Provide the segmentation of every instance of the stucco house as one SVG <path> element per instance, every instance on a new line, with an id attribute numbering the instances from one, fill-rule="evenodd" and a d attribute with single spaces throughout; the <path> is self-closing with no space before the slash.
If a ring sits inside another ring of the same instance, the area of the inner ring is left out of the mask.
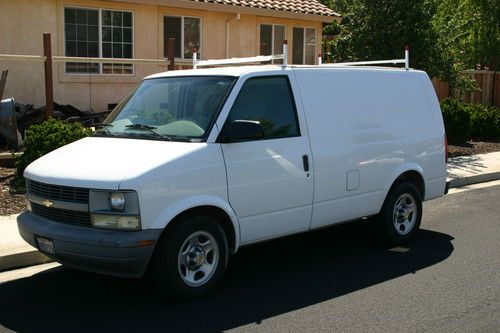
<path id="1" fill-rule="evenodd" d="M 289 63 L 300 64 L 315 64 L 321 49 L 322 25 L 341 18 L 338 14 L 314 0 L 77 0 L 2 0 L 0 4 L 0 54 L 43 55 L 42 33 L 51 32 L 53 55 L 83 57 L 161 59 L 167 55 L 166 42 L 169 37 L 175 37 L 175 56 L 178 61 L 192 58 L 192 48 L 198 49 L 201 60 L 276 54 L 282 53 L 282 40 L 287 39 L 289 46 Z M 145 75 L 166 70 L 166 64 L 127 64 L 71 62 L 64 63 L 58 62 L 53 66 L 54 100 L 62 104 L 71 104 L 82 110 L 92 109 L 98 112 L 107 110 L 109 105 L 119 102 Z M 9 69 L 9 75 L 4 96 L 12 96 L 21 103 L 44 105 L 44 71 L 42 62 L 25 62 L 0 60 L 0 69 Z"/>

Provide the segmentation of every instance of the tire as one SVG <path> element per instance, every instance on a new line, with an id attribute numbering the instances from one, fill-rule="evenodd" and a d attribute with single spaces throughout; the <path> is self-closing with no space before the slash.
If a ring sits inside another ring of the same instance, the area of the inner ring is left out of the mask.
<path id="1" fill-rule="evenodd" d="M 152 264 L 152 277 L 156 285 L 161 292 L 179 299 L 193 299 L 206 295 L 215 289 L 222 279 L 226 269 L 228 260 L 228 243 L 224 231 L 213 217 L 206 215 L 199 215 L 185 218 L 172 229 L 165 232 L 162 236 L 155 252 Z"/>
<path id="2" fill-rule="evenodd" d="M 417 189 L 413 184 L 406 182 L 397 184 L 393 187 L 386 198 L 380 214 L 380 220 L 384 236 L 391 245 L 401 245 L 409 241 L 414 238 L 419 229 L 422 217 L 422 202 L 421 195 Z"/>

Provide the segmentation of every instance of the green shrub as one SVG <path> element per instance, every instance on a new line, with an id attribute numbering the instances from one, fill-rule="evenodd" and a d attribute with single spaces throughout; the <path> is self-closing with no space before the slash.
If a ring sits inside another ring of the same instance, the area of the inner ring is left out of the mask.
<path id="1" fill-rule="evenodd" d="M 441 104 L 441 108 L 445 127 L 448 140 L 450 144 L 459 144 L 464 143 L 471 139 L 471 132 L 472 128 L 471 121 L 471 116 L 464 104 L 461 103 L 453 99 L 446 99 Z"/>
<path id="2" fill-rule="evenodd" d="M 30 163 L 44 155 L 60 147 L 90 135 L 91 134 L 91 130 L 84 127 L 79 123 L 71 123 L 66 121 L 50 118 L 50 119 L 38 125 L 32 125 L 26 132 L 24 144 L 25 149 L 23 154 L 16 159 L 17 177 L 20 182 L 23 178 L 22 176 L 25 169 Z"/>
<path id="3" fill-rule="evenodd" d="M 486 141 L 493 140 L 500 140 L 500 109 L 487 106 L 479 104 L 471 104 L 466 106 L 467 109 L 471 116 L 471 120 L 472 132 L 471 134 L 473 139 Z"/>

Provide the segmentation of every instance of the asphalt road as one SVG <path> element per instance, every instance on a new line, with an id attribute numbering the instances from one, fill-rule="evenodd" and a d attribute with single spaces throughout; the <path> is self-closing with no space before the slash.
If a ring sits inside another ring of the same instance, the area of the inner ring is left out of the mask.
<path id="1" fill-rule="evenodd" d="M 147 279 L 129 280 L 106 277 L 67 269 L 53 268 L 32 276 L 19 277 L 4 283 L 0 273 L 0 331 L 37 332 L 181 331 L 185 332 L 242 331 L 259 332 L 382 331 L 386 332 L 457 331 L 500 332 L 500 185 L 481 189 L 452 194 L 424 205 L 424 218 L 421 232 L 416 240 L 404 248 L 389 248 L 377 238 L 375 224 L 362 221 L 244 248 L 232 260 L 224 285 L 212 296 L 197 301 L 178 303 L 156 294 Z"/>

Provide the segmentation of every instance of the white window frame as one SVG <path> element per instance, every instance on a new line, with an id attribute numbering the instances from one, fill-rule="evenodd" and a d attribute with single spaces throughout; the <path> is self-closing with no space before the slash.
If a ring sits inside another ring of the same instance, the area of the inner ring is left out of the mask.
<path id="1" fill-rule="evenodd" d="M 317 29 L 314 27 L 312 27 L 294 26 L 292 29 L 292 32 L 295 28 L 304 30 L 303 31 L 303 50 L 302 65 L 306 65 L 306 49 L 308 45 L 314 45 L 315 47 L 315 58 L 314 64 L 309 65 L 313 65 L 317 64 L 318 42 L 317 33 Z M 316 43 L 312 44 L 310 43 L 308 44 L 306 39 L 307 33 L 307 29 L 311 29 L 315 31 L 315 37 Z M 293 41 L 293 36 L 292 39 Z M 292 57 L 293 59 L 293 54 Z"/>
<path id="2" fill-rule="evenodd" d="M 164 14 L 163 17 L 163 45 L 165 45 L 165 37 L 164 33 L 165 29 L 164 24 L 165 26 L 165 17 L 172 17 L 181 18 L 181 57 L 175 57 L 175 59 L 181 60 L 185 60 L 184 53 L 185 32 L 184 23 L 184 19 L 186 18 L 190 18 L 199 19 L 200 21 L 200 37 L 199 35 L 200 41 L 200 46 L 198 51 L 198 55 L 199 59 L 203 53 L 203 19 L 202 17 L 192 16 L 172 15 Z"/>
<path id="3" fill-rule="evenodd" d="M 287 40 L 287 26 L 282 24 L 274 24 L 266 23 L 262 23 L 260 24 L 259 37 L 259 43 L 261 43 L 261 39 L 260 39 L 262 28 L 263 25 L 272 26 L 272 30 L 271 51 L 271 55 L 277 55 L 275 49 L 275 27 L 278 26 L 283 27 L 284 29 L 284 40 Z M 273 65 L 275 62 L 274 58 L 272 61 Z"/>
<path id="4" fill-rule="evenodd" d="M 113 11 L 126 12 L 131 13 L 132 17 L 132 34 L 131 38 L 132 48 L 132 58 L 122 58 L 125 59 L 134 59 L 135 51 L 135 16 L 133 11 L 127 10 L 116 9 L 108 8 L 96 8 L 80 6 L 63 6 L 63 35 L 64 51 L 64 55 L 66 55 L 66 43 L 65 24 L 66 26 L 65 9 L 68 8 L 72 9 L 93 10 L 98 10 L 98 39 L 99 57 L 102 58 L 102 11 Z M 66 61 L 64 64 L 64 75 L 85 76 L 90 76 L 88 75 L 97 76 L 115 76 L 113 77 L 123 76 L 130 77 L 135 75 L 135 65 L 131 63 L 132 67 L 132 73 L 128 74 L 103 73 L 103 62 L 98 63 L 99 67 L 99 73 L 83 73 L 67 72 L 66 69 Z M 81 62 L 77 61 L 77 63 L 85 63 Z"/>

